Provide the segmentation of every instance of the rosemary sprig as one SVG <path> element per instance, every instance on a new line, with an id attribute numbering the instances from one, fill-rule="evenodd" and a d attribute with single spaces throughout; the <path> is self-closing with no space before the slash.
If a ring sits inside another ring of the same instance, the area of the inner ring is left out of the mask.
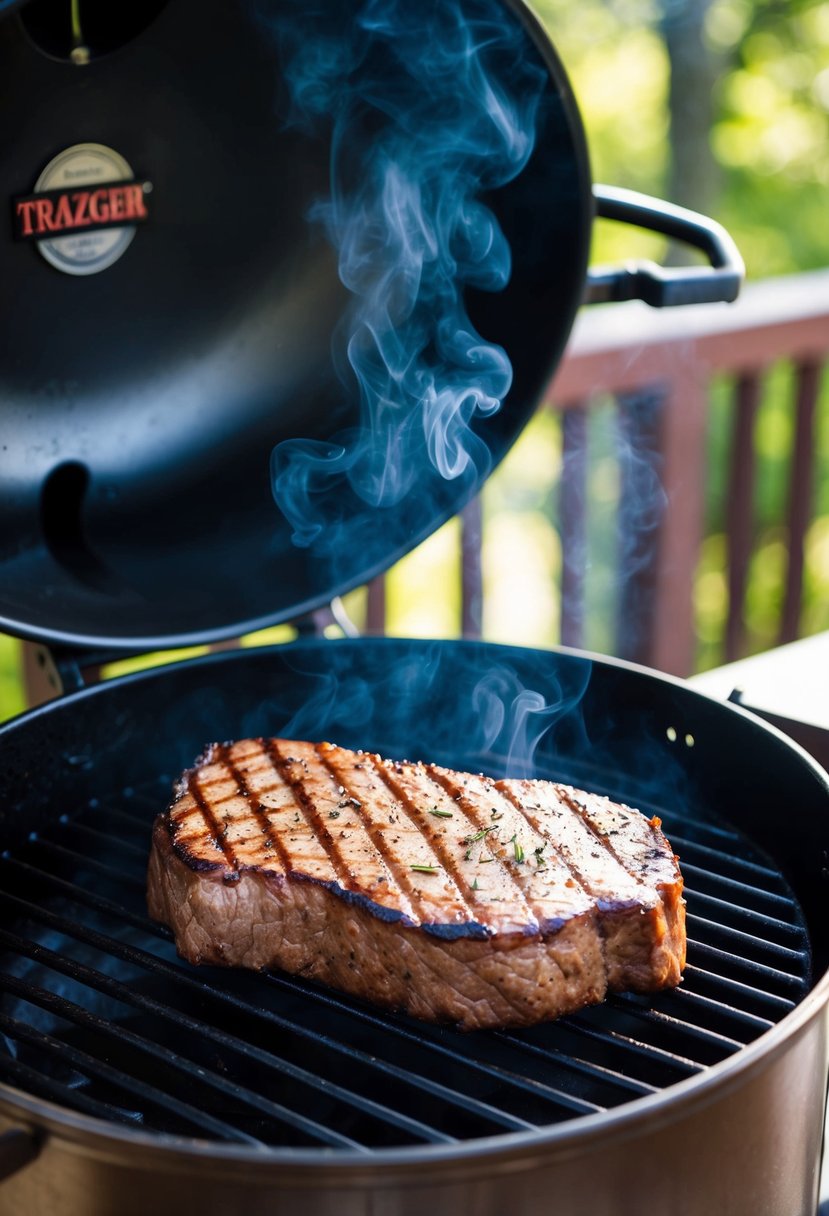
<path id="1" fill-rule="evenodd" d="M 423 873 L 428 873 L 433 874 L 438 872 L 439 868 L 437 866 L 413 864 L 409 866 L 411 870 Z"/>
<path id="2" fill-rule="evenodd" d="M 453 813 L 445 810 L 441 810 L 437 808 L 431 808 L 429 811 L 430 814 L 436 817 L 445 818 L 453 818 Z"/>
<path id="3" fill-rule="evenodd" d="M 483 838 L 489 833 L 496 830 L 497 825 L 490 825 L 465 838 L 463 842 L 465 844 L 470 845 Z"/>

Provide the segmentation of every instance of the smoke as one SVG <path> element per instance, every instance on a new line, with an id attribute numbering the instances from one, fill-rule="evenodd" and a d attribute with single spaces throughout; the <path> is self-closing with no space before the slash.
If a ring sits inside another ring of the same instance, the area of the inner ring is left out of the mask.
<path id="1" fill-rule="evenodd" d="M 459 499 L 488 473 L 492 460 L 475 424 L 498 411 L 511 386 L 512 370 L 505 350 L 476 331 L 464 299 L 468 288 L 497 293 L 509 283 L 511 252 L 498 220 L 482 196 L 514 179 L 526 165 L 534 146 L 536 114 L 547 76 L 521 24 L 505 5 L 488 0 L 358 0 L 347 7 L 339 0 L 289 0 L 267 23 L 278 39 L 289 100 L 287 122 L 329 143 L 331 192 L 312 207 L 308 222 L 321 227 L 338 254 L 339 274 L 352 299 L 333 338 L 332 354 L 346 401 L 359 400 L 359 424 L 339 431 L 328 440 L 301 438 L 281 442 L 272 453 L 272 491 L 299 547 L 314 546 L 315 555 L 334 554 L 344 539 L 371 547 L 383 525 L 376 512 L 415 496 L 422 505 L 435 476 L 458 483 Z"/>
<path id="2" fill-rule="evenodd" d="M 617 435 L 621 480 L 621 493 L 617 526 L 619 577 L 618 634 L 616 640 L 616 654 L 641 659 L 653 624 L 655 563 L 657 556 L 657 535 L 669 502 L 662 481 L 662 462 L 659 433 L 661 413 L 665 405 L 664 396 L 657 391 L 643 392 L 633 397 L 622 396 L 618 401 Z"/>
<path id="3" fill-rule="evenodd" d="M 546 743 L 548 752 L 555 753 L 550 734 L 562 719 L 579 720 L 578 707 L 590 678 L 591 661 L 573 658 L 558 668 L 553 676 L 534 685 L 494 647 L 492 653 L 475 645 L 456 649 L 440 642 L 423 642 L 411 650 L 395 648 L 393 666 L 382 664 L 382 650 L 368 654 L 365 673 L 337 660 L 347 657 L 348 651 L 334 645 L 325 666 L 296 667 L 295 676 L 302 690 L 299 708 L 287 716 L 276 705 L 267 706 L 267 732 L 298 739 L 326 739 L 349 746 L 377 749 L 391 758 L 401 758 L 400 741 L 405 739 L 406 758 L 441 762 L 456 768 L 462 755 L 464 764 L 476 765 L 494 776 L 534 777 L 539 748 Z M 248 733 L 262 733 L 261 710 L 243 725 Z"/>
<path id="4" fill-rule="evenodd" d="M 591 666 L 588 660 L 573 668 L 574 679 L 559 681 L 552 696 L 524 686 L 514 670 L 504 665 L 494 667 L 479 680 L 472 694 L 472 703 L 482 734 L 483 750 L 503 757 L 503 776 L 535 777 L 535 758 L 539 745 L 554 725 L 580 703 L 588 682 Z"/>
<path id="5" fill-rule="evenodd" d="M 632 805 L 669 808 L 672 815 L 688 812 L 689 783 L 680 752 L 666 742 L 666 727 L 678 727 L 676 709 L 628 703 L 632 675 L 619 676 L 614 667 L 571 652 L 545 652 L 491 643 L 412 640 L 385 638 L 281 645 L 268 661 L 267 696 L 250 705 L 251 669 L 228 661 L 225 676 L 237 675 L 239 686 L 230 690 L 232 709 L 195 735 L 191 720 L 183 728 L 193 742 L 188 764 L 206 738 L 278 737 L 329 742 L 348 748 L 376 751 L 390 759 L 423 760 L 496 777 L 535 777 L 558 780 L 620 798 Z M 186 711 L 199 704 L 196 696 L 182 703 Z"/>
<path id="6" fill-rule="evenodd" d="M 593 649 L 641 660 L 652 627 L 655 568 L 658 552 L 658 536 L 669 504 L 663 478 L 662 425 L 665 399 L 661 389 L 644 389 L 636 394 L 621 394 L 612 406 L 601 404 L 566 416 L 559 509 L 567 597 L 562 641 L 570 645 L 588 645 Z M 590 621 L 590 637 L 584 637 L 584 622 Z"/>

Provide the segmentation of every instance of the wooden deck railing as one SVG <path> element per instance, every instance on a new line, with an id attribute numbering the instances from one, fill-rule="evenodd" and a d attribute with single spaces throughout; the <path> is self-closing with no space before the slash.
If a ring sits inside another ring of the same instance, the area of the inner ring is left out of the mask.
<path id="1" fill-rule="evenodd" d="M 706 488 L 706 443 L 712 378 L 723 375 L 733 383 L 731 442 L 726 518 L 729 603 L 722 658 L 739 658 L 744 640 L 744 599 L 754 536 L 755 461 L 753 431 L 764 378 L 772 367 L 785 360 L 794 366 L 794 441 L 789 462 L 787 515 L 781 522 L 788 535 L 788 570 L 778 641 L 797 637 L 803 582 L 804 536 L 811 518 L 814 478 L 821 458 L 823 475 L 829 477 L 829 454 L 816 451 L 815 410 L 823 365 L 829 358 L 829 270 L 747 285 L 738 304 L 695 307 L 656 312 L 636 303 L 581 310 L 566 354 L 542 407 L 561 413 L 563 453 L 559 526 L 562 546 L 561 605 L 561 642 L 580 646 L 584 631 L 584 549 L 589 509 L 585 433 L 590 411 L 596 402 L 614 399 L 622 433 L 653 455 L 666 503 L 650 533 L 647 553 L 639 556 L 635 575 L 623 578 L 615 653 L 682 676 L 692 672 L 695 644 L 693 588 L 703 532 Z M 482 621 L 481 504 L 473 502 L 462 515 L 463 633 L 477 637 Z M 369 590 L 368 629 L 381 632 L 385 617 L 382 579 Z M 623 483 L 619 510 L 624 521 L 627 497 L 634 491 Z"/>

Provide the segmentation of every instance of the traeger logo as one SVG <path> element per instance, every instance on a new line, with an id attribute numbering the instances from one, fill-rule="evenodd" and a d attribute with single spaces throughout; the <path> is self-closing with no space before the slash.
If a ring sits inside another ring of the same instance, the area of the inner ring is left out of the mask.
<path id="1" fill-rule="evenodd" d="M 119 182 L 92 190 L 60 190 L 37 193 L 14 200 L 15 240 L 41 239 L 55 233 L 66 235 L 137 223 L 146 220 L 149 216 L 144 194 L 149 182 Z"/>
<path id="2" fill-rule="evenodd" d="M 120 154 L 102 144 L 76 144 L 62 152 L 42 170 L 32 193 L 12 199 L 13 236 L 20 241 L 33 241 L 44 258 L 57 268 L 72 275 L 90 275 L 107 268 L 120 258 L 133 239 L 137 225 L 149 219 L 148 198 L 153 186 L 146 180 L 136 180 L 129 164 Z"/>

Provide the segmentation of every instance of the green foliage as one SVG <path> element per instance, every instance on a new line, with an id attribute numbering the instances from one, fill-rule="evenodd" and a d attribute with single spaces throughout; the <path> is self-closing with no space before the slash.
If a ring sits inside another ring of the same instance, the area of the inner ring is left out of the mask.
<path id="1" fill-rule="evenodd" d="M 721 169 L 721 195 L 715 212 L 732 232 L 745 257 L 750 277 L 756 278 L 829 264 L 829 228 L 826 191 L 829 186 L 829 2 L 818 0 L 711 0 L 705 19 L 706 40 L 712 64 L 716 116 L 711 135 L 711 153 Z M 658 28 L 667 6 L 701 4 L 701 0 L 538 0 L 534 6 L 560 52 L 584 115 L 595 179 L 658 193 L 664 192 L 668 170 L 668 85 L 670 65 Z M 597 252 L 601 259 L 632 253 L 628 234 L 609 231 L 597 237 Z"/>
<path id="2" fill-rule="evenodd" d="M 19 646 L 16 640 L 0 634 L 0 722 L 24 710 L 24 702 L 20 679 L 19 660 Z"/>

